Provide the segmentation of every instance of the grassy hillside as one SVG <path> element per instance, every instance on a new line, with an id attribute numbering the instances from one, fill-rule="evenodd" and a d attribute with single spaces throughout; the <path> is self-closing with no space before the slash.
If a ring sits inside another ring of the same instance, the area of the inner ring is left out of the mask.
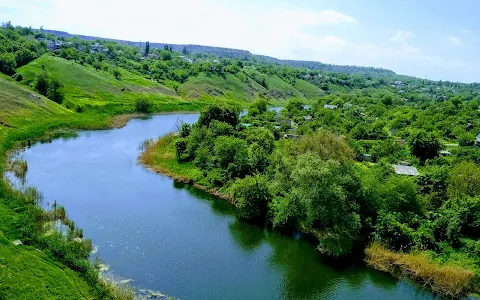
<path id="1" fill-rule="evenodd" d="M 24 125 L 30 124 L 34 121 L 38 121 L 38 119 L 51 117 L 57 115 L 70 115 L 73 113 L 64 107 L 53 102 L 37 93 L 32 91 L 27 88 L 22 86 L 3 77 L 0 77 L 0 124 L 7 128 L 15 128 Z"/>
<path id="2" fill-rule="evenodd" d="M 323 90 L 316 86 L 304 80 L 298 79 L 295 82 L 294 87 L 303 94 L 306 98 L 311 99 L 316 99 L 326 94 Z"/>
<path id="3" fill-rule="evenodd" d="M 151 101 L 156 111 L 187 110 L 196 110 L 202 104 L 185 101 L 178 97 L 175 91 L 155 82 L 121 69 L 121 77 L 118 81 L 111 73 L 78 64 L 61 58 L 45 55 L 18 69 L 18 73 L 22 74 L 24 83 L 33 87 L 35 80 L 35 76 L 44 69 L 49 73 L 61 81 L 64 87 L 60 90 L 65 94 L 64 106 L 74 109 L 86 110 L 113 113 L 132 112 L 136 99 L 145 99 Z"/>
<path id="4" fill-rule="evenodd" d="M 208 75 L 202 72 L 199 76 L 192 77 L 178 88 L 178 94 L 186 99 L 198 99 L 205 95 L 218 98 L 234 99 L 248 102 L 260 96 L 268 96 L 278 101 L 287 100 L 293 98 L 304 98 L 315 99 L 324 94 L 321 89 L 303 80 L 297 80 L 295 87 L 275 75 L 264 75 L 268 89 L 262 86 L 252 79 L 247 77 L 244 81 L 233 75 L 228 74 L 224 77 L 216 75 Z"/>
<path id="5" fill-rule="evenodd" d="M 290 84 L 286 82 L 277 76 L 275 75 L 273 76 L 265 76 L 267 84 L 268 90 L 267 94 L 276 99 L 284 99 L 297 98 L 304 99 L 305 97 L 303 94 Z"/>
<path id="6" fill-rule="evenodd" d="M 245 83 L 234 75 L 228 74 L 224 77 L 216 75 L 209 75 L 202 73 L 195 77 L 192 77 L 178 88 L 178 93 L 186 99 L 198 99 L 204 94 L 214 97 L 237 99 L 243 101 L 250 101 L 261 94 L 266 92 L 266 89 L 251 79 L 247 79 Z"/>

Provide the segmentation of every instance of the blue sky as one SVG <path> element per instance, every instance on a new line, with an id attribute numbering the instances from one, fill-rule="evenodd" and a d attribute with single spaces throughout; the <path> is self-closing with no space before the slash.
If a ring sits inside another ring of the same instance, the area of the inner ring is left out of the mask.
<path id="1" fill-rule="evenodd" d="M 245 49 L 257 54 L 263 54 L 286 59 L 311 60 L 331 63 L 381 67 L 391 69 L 397 73 L 432 79 L 471 82 L 480 82 L 480 4 L 478 0 L 437 1 L 433 0 L 414 1 L 364 0 L 309 1 L 305 0 L 268 0 L 264 1 L 192 0 L 175 1 L 151 0 L 124 1 L 106 0 L 0 0 L 0 21 L 11 21 L 15 25 L 38 27 L 67 31 L 73 33 L 131 40 L 198 44 Z"/>

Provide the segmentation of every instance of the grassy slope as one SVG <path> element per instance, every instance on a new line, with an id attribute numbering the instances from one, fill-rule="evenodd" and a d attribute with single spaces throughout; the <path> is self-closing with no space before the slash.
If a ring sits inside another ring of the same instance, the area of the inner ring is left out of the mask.
<path id="1" fill-rule="evenodd" d="M 132 112 L 134 108 L 135 99 L 147 99 L 151 101 L 157 111 L 187 110 L 197 110 L 202 103 L 195 103 L 183 100 L 175 94 L 176 92 L 158 83 L 126 71 L 122 70 L 122 76 L 120 80 L 115 79 L 112 74 L 104 71 L 98 71 L 90 67 L 86 67 L 71 61 L 56 57 L 45 55 L 28 64 L 18 69 L 18 73 L 23 74 L 23 82 L 29 85 L 33 85 L 36 74 L 42 71 L 42 66 L 44 66 L 46 71 L 60 80 L 64 86 L 62 90 L 65 95 L 65 106 L 74 108 L 80 105 L 84 110 L 87 109 L 111 113 L 128 112 Z"/>
<path id="2" fill-rule="evenodd" d="M 87 283 L 75 272 L 66 267 L 47 254 L 28 246 L 13 246 L 12 241 L 19 238 L 18 229 L 18 225 L 21 214 L 18 206 L 14 209 L 7 204 L 5 199 L 0 199 L 0 218 L 2 221 L 0 225 L 0 299 L 92 299 L 94 296 L 93 292 Z"/>
<path id="3" fill-rule="evenodd" d="M 264 93 L 265 89 L 257 83 L 250 79 L 246 82 L 243 82 L 238 78 L 233 75 L 229 74 L 224 77 L 222 77 L 215 75 L 207 75 L 202 73 L 195 77 L 191 78 L 179 87 L 178 91 L 181 96 L 187 99 L 197 99 L 206 94 L 210 96 L 223 98 L 236 99 L 247 102 L 257 97 L 260 93 Z"/>
<path id="4" fill-rule="evenodd" d="M 286 99 L 294 98 L 305 99 L 304 95 L 294 87 L 277 76 L 266 76 L 266 80 L 268 89 L 268 94 L 274 98 L 277 99 L 281 98 Z"/>
<path id="5" fill-rule="evenodd" d="M 19 224 L 25 208 L 17 203 L 12 203 L 5 194 L 2 199 L 2 187 L 0 187 L 0 299 L 73 299 L 92 298 L 93 294 L 87 283 L 75 273 L 48 255 L 28 246 L 13 246 L 12 241 L 20 237 Z M 49 126 L 42 126 L 43 122 L 50 122 L 55 125 L 57 119 L 72 120 L 75 125 L 76 114 L 43 97 L 39 99 L 31 97 L 31 92 L 25 88 L 0 76 L 0 119 L 3 123 L 0 127 L 0 161 L 4 160 L 4 151 L 17 139 L 31 135 L 40 134 L 42 130 L 48 130 Z M 0 169 L 4 166 L 1 162 Z"/>
<path id="6" fill-rule="evenodd" d="M 178 92 L 181 96 L 187 99 L 198 99 L 204 94 L 215 97 L 234 99 L 248 102 L 261 95 L 269 95 L 276 100 L 287 100 L 291 98 L 312 99 L 316 99 L 321 92 L 319 88 L 303 80 L 298 80 L 298 84 L 295 87 L 276 76 L 265 76 L 268 88 L 267 90 L 249 77 L 245 83 L 233 75 L 229 74 L 224 77 L 214 75 L 210 76 L 205 74 L 201 74 L 196 77 L 190 79 L 179 87 Z"/>
<path id="7" fill-rule="evenodd" d="M 304 80 L 298 79 L 297 79 L 295 83 L 294 87 L 303 94 L 306 98 L 311 99 L 317 99 L 321 96 L 325 95 L 325 92 L 318 87 Z"/>

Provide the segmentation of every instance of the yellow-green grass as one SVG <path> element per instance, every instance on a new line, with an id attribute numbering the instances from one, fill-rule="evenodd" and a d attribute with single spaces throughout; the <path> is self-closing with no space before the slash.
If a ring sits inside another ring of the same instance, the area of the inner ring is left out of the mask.
<path id="1" fill-rule="evenodd" d="M 145 148 L 139 159 L 140 163 L 147 168 L 157 173 L 168 176 L 178 181 L 194 185 L 194 186 L 220 198 L 224 199 L 234 204 L 234 199 L 229 195 L 213 187 L 206 179 L 202 171 L 189 161 L 180 163 L 176 157 L 175 143 L 176 137 L 174 134 L 168 134 L 158 139 L 145 142 Z"/>
<path id="2" fill-rule="evenodd" d="M 173 134 L 168 134 L 156 140 L 147 142 L 144 151 L 139 158 L 139 161 L 145 166 L 152 170 L 185 182 L 195 181 L 203 177 L 201 170 L 197 168 L 190 162 L 184 162 L 180 163 L 176 158 L 175 141 L 177 137 Z"/>
<path id="3" fill-rule="evenodd" d="M 83 111 L 92 110 L 97 112 L 116 113 L 133 112 L 135 101 L 141 99 L 146 99 L 152 102 L 155 111 L 191 110 L 198 110 L 203 104 L 184 100 L 177 95 L 175 91 L 153 81 L 127 71 L 121 70 L 122 75 L 119 81 L 109 72 L 95 69 L 89 66 L 84 66 L 61 58 L 48 55 L 45 55 L 16 70 L 23 76 L 23 83 L 33 87 L 35 80 L 35 76 L 44 70 L 61 81 L 63 85 L 64 101 L 65 106 L 75 109 L 79 106 Z"/>
<path id="4" fill-rule="evenodd" d="M 275 75 L 271 76 L 265 76 L 267 84 L 268 90 L 268 95 L 276 99 L 283 99 L 287 100 L 293 98 L 305 99 L 305 96 L 293 86 Z"/>
<path id="5" fill-rule="evenodd" d="M 318 87 L 304 80 L 298 79 L 295 82 L 294 87 L 303 94 L 306 98 L 314 100 L 319 98 L 324 95 L 326 95 L 324 91 Z"/>
<path id="6" fill-rule="evenodd" d="M 379 270 L 396 275 L 412 278 L 424 284 L 434 291 L 438 293 L 452 297 L 459 297 L 470 292 L 478 292 L 478 279 L 473 271 L 452 263 L 447 263 L 441 264 L 431 259 L 427 252 L 420 252 L 422 251 L 408 253 L 396 252 L 390 250 L 375 242 L 365 250 L 366 256 L 365 260 L 367 264 Z"/>
<path id="7" fill-rule="evenodd" d="M 261 94 L 266 92 L 265 88 L 264 88 L 254 81 L 248 78 L 246 82 L 244 82 L 232 74 L 228 74 L 224 77 L 216 75 L 209 75 L 202 73 L 195 77 L 192 77 L 178 88 L 178 93 L 186 99 L 199 99 L 203 95 L 208 95 L 213 97 L 229 99 L 235 99 L 248 102 L 257 97 Z"/>

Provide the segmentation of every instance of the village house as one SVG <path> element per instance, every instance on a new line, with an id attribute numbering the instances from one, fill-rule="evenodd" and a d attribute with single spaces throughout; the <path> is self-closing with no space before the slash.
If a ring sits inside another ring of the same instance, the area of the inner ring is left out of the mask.
<path id="1" fill-rule="evenodd" d="M 307 121 L 311 121 L 312 119 L 312 117 L 310 116 L 303 116 L 304 120 Z"/>
<path id="2" fill-rule="evenodd" d="M 326 109 L 336 109 L 339 107 L 337 105 L 333 105 L 325 104 L 324 107 Z"/>
<path id="3" fill-rule="evenodd" d="M 392 165 L 396 174 L 399 175 L 418 176 L 419 174 L 418 170 L 416 168 L 412 166 L 408 166 L 399 164 L 400 165 Z"/>
<path id="4" fill-rule="evenodd" d="M 96 43 L 90 46 L 90 53 L 93 53 L 102 51 L 104 47 L 98 43 Z"/>
<path id="5" fill-rule="evenodd" d="M 293 139 L 297 140 L 301 138 L 301 135 L 289 134 L 284 134 L 284 138 L 289 139 Z"/>

